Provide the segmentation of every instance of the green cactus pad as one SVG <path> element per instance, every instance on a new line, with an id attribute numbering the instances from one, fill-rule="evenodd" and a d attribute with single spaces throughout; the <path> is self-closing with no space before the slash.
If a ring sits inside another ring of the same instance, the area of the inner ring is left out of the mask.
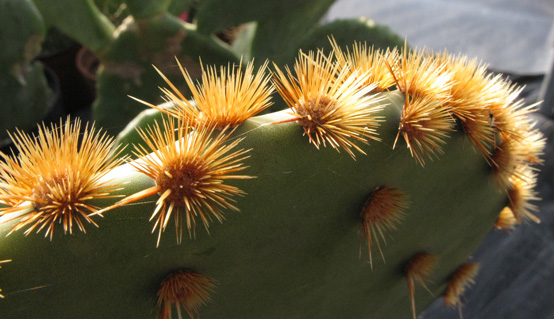
<path id="1" fill-rule="evenodd" d="M 417 252 L 428 252 L 440 257 L 427 285 L 434 295 L 416 287 L 417 309 L 421 310 L 445 290 L 448 278 L 468 257 L 488 232 L 506 201 L 506 195 L 496 189 L 487 162 L 472 147 L 461 132 L 453 133 L 440 159 L 421 167 L 404 147 L 392 148 L 398 125 L 403 99 L 402 94 L 392 93 L 388 100 L 391 104 L 380 114 L 387 118 L 378 131 L 383 141 L 361 146 L 368 155 L 353 159 L 345 153 L 328 148 L 316 149 L 303 134 L 302 127 L 295 123 L 269 124 L 290 117 L 285 111 L 252 118 L 243 123 L 233 134 L 245 138 L 238 147 L 251 150 L 244 173 L 257 178 L 232 183 L 248 194 L 236 200 L 241 212 L 226 212 L 224 223 L 212 223 L 209 234 L 199 227 L 195 239 L 186 239 L 178 246 L 171 228 L 163 234 L 160 246 L 156 249 L 156 237 L 148 220 L 154 209 L 155 197 L 115 209 L 96 219 L 100 228 L 88 227 L 87 232 L 65 237 L 60 231 L 51 242 L 39 235 L 14 233 L 0 241 L 2 256 L 13 261 L 4 265 L 0 275 L 4 297 L 0 304 L 0 310 L 4 318 L 73 318 L 83 316 L 90 318 L 156 318 L 156 291 L 166 275 L 179 269 L 188 269 L 215 279 L 217 283 L 211 301 L 199 310 L 202 318 L 339 318 L 408 318 L 411 313 L 409 293 L 404 276 L 405 266 Z M 395 186 L 410 196 L 410 205 L 405 211 L 405 218 L 383 249 L 386 263 L 375 259 L 372 271 L 360 239 L 360 211 L 375 187 Z M 154 181 L 125 164 L 109 174 L 117 183 L 125 183 L 126 193 L 130 194 L 154 185 Z M 0 232 L 5 235 L 10 229 L 10 224 L 3 224 Z"/>
<path id="2" fill-rule="evenodd" d="M 138 22 L 129 17 L 121 27 L 117 36 L 102 60 L 102 64 L 98 74 L 97 85 L 98 97 L 93 106 L 95 121 L 114 136 L 124 128 L 126 124 L 145 108 L 127 96 L 132 96 L 155 103 L 163 102 L 158 89 L 156 83 L 162 84 L 160 77 L 151 65 L 154 64 L 179 86 L 177 79 L 183 80 L 181 74 L 175 62 L 175 57 L 188 68 L 193 77 L 199 76 L 200 72 L 199 58 L 202 57 L 202 63 L 207 64 L 225 65 L 239 60 L 229 50 L 211 38 L 202 36 L 196 32 L 193 26 L 186 24 L 169 14 L 165 14 Z"/>

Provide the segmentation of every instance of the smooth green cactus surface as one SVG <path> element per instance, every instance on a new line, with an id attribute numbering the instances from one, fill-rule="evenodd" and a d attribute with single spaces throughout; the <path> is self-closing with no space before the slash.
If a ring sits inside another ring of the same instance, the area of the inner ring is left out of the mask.
<path id="1" fill-rule="evenodd" d="M 534 220 L 534 164 L 539 163 L 544 141 L 527 115 L 532 109 L 515 100 L 519 89 L 501 78 L 487 75 L 483 67 L 462 57 L 418 51 L 377 51 L 356 43 L 349 55 L 332 42 L 334 54 L 301 52 L 293 69 L 273 69 L 273 88 L 264 90 L 267 78 L 244 72 L 248 86 L 237 80 L 243 73 L 222 71 L 203 78 L 207 92 L 205 96 L 197 90 L 191 103 L 180 99 L 177 89 L 163 91 L 172 110 L 145 103 L 167 113 L 162 123 L 138 128 L 144 143 L 134 145 L 137 160 L 120 165 L 109 158 L 109 139 L 87 132 L 80 145 L 76 125 L 43 130 L 39 138 L 16 136 L 21 153 L 17 159 L 4 155 L 5 164 L 0 165 L 0 237 L 1 260 L 0 285 L 4 299 L 0 301 L 2 318 L 176 318 L 186 312 L 190 317 L 215 318 L 412 318 L 441 295 L 447 305 L 460 306 L 460 296 L 470 283 L 479 266 L 466 262 L 492 227 L 509 228 L 524 220 Z M 260 112 L 270 106 L 265 97 L 276 89 L 290 109 L 251 117 L 237 124 L 235 120 L 250 111 L 247 100 Z M 134 122 L 140 126 L 161 114 L 153 112 Z"/>

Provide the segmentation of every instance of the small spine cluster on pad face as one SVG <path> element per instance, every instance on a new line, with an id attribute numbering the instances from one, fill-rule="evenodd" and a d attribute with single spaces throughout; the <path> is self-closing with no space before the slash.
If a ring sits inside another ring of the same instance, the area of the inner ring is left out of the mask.
<path id="1" fill-rule="evenodd" d="M 415 290 L 416 284 L 417 284 L 428 290 L 427 285 L 426 285 L 430 280 L 430 276 L 432 273 L 433 269 L 436 265 L 438 260 L 438 256 L 436 255 L 424 252 L 422 252 L 417 254 L 411 258 L 406 266 L 405 271 L 405 276 L 407 283 L 410 295 L 412 308 L 413 318 L 416 319 Z"/>
<path id="2" fill-rule="evenodd" d="M 371 192 L 362 209 L 361 216 L 361 228 L 362 240 L 366 240 L 368 247 L 370 264 L 373 268 L 372 255 L 372 241 L 376 244 L 383 261 L 386 261 L 380 243 L 381 239 L 386 245 L 386 235 L 397 229 L 397 225 L 401 222 L 405 215 L 404 211 L 408 206 L 407 195 L 400 190 L 392 187 L 378 187 Z"/>
<path id="3" fill-rule="evenodd" d="M 461 317 L 462 298 L 464 293 L 471 285 L 476 284 L 474 279 L 477 275 L 480 267 L 478 263 L 465 263 L 461 265 L 451 277 L 448 283 L 447 288 L 443 297 L 446 307 L 457 307 L 459 311 Z"/>
<path id="4" fill-rule="evenodd" d="M 200 308 L 211 300 L 210 296 L 214 291 L 216 284 L 215 280 L 204 275 L 188 270 L 177 270 L 168 275 L 161 283 L 158 293 L 158 304 L 159 308 L 158 315 L 158 319 L 171 319 L 174 307 L 177 314 L 177 318 L 183 319 L 181 307 L 187 313 L 189 317 L 193 319 L 199 317 L 199 312 Z"/>

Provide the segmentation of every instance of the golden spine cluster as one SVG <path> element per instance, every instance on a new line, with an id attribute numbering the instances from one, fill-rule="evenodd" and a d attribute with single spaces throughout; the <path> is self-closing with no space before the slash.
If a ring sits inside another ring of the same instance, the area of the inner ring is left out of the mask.
<path id="1" fill-rule="evenodd" d="M 194 272 L 189 270 L 177 270 L 168 275 L 161 283 L 158 293 L 158 303 L 159 309 L 157 318 L 164 319 L 172 318 L 172 308 L 175 307 L 178 319 L 182 319 L 182 313 L 181 308 L 183 308 L 190 318 L 194 319 L 199 317 L 199 308 L 211 300 L 210 294 L 214 292 L 216 281 L 209 277 Z"/>
<path id="2" fill-rule="evenodd" d="M 202 64 L 202 77 L 200 83 L 195 84 L 188 71 L 184 69 L 177 59 L 179 68 L 192 94 L 192 99 L 187 99 L 167 77 L 156 68 L 157 71 L 171 89 L 160 88 L 165 95 L 165 100 L 171 104 L 172 108 L 161 108 L 156 105 L 134 98 L 140 102 L 178 119 L 186 119 L 194 122 L 194 126 L 214 126 L 219 129 L 229 127 L 236 127 L 249 118 L 263 111 L 272 105 L 271 98 L 274 88 L 270 85 L 270 78 L 266 72 L 268 61 L 261 65 L 254 76 L 254 61 L 250 61 L 243 70 L 242 61 L 237 65 L 228 65 L 225 69 L 222 65 L 218 74 L 216 67 L 207 67 L 206 70 Z"/>
<path id="3" fill-rule="evenodd" d="M 404 211 L 409 205 L 407 195 L 399 189 L 392 187 L 385 186 L 374 189 L 364 204 L 361 214 L 361 239 L 366 241 L 368 246 L 370 264 L 373 269 L 372 250 L 372 241 L 376 244 L 383 261 L 386 261 L 380 244 L 381 240 L 386 244 L 386 235 L 390 236 L 390 232 L 397 230 L 397 225 L 404 219 L 405 215 Z"/>
<path id="4" fill-rule="evenodd" d="M 313 52 L 305 54 L 301 51 L 294 67 L 294 74 L 287 66 L 286 75 L 275 65 L 274 83 L 278 92 L 285 101 L 291 110 L 292 121 L 297 121 L 303 128 L 311 143 L 317 147 L 329 145 L 336 150 L 344 149 L 351 157 L 356 158 L 351 147 L 365 155 L 365 153 L 354 141 L 368 144 L 368 139 L 379 140 L 376 131 L 380 118 L 374 114 L 382 110 L 384 106 L 381 97 L 369 94 L 376 88 L 375 84 L 368 85 L 364 84 L 371 74 L 367 71 L 361 74 L 361 70 L 350 71 L 351 66 L 347 64 L 343 66 L 333 60 L 333 55 L 325 56 L 321 50 L 314 56 Z"/>
<path id="5" fill-rule="evenodd" d="M 94 199 L 115 197 L 114 191 L 122 185 L 113 185 L 102 179 L 111 169 L 124 162 L 113 149 L 113 140 L 87 127 L 82 134 L 79 120 L 72 125 L 69 118 L 58 126 L 41 127 L 36 137 L 18 131 L 12 138 L 19 152 L 17 156 L 1 154 L 0 175 L 0 223 L 15 221 L 12 232 L 28 226 L 25 235 L 36 229 L 44 231 L 51 240 L 57 224 L 61 224 L 65 233 L 71 233 L 74 225 L 85 233 L 84 221 L 96 225 L 91 217 L 148 196 L 159 194 L 151 220 L 155 218 L 154 231 L 158 228 L 158 241 L 173 215 L 179 242 L 185 225 L 190 234 L 194 234 L 199 219 L 207 231 L 211 220 L 224 220 L 224 209 L 239 210 L 233 197 L 245 195 L 240 189 L 226 184 L 226 180 L 253 178 L 236 173 L 248 167 L 243 164 L 249 150 L 235 149 L 242 139 L 228 140 L 235 126 L 270 107 L 273 90 L 277 91 L 289 107 L 290 119 L 281 122 L 296 122 L 302 126 L 309 142 L 318 148 L 327 146 L 344 151 L 355 159 L 354 150 L 366 154 L 359 145 L 379 140 L 377 129 L 383 118 L 378 115 L 385 107 L 383 92 L 396 90 L 405 95 L 395 146 L 399 145 L 401 136 L 416 162 L 423 166 L 426 159 L 439 159 L 446 140 L 458 123 L 468 138 L 491 166 L 498 187 L 508 193 L 509 203 L 499 216 L 496 227 L 510 228 L 524 220 L 540 221 L 534 214 L 536 206 L 530 202 L 538 199 L 533 189 L 536 183 L 535 164 L 539 164 L 545 141 L 528 115 L 534 108 L 516 99 L 521 89 L 501 77 L 488 74 L 485 66 L 465 57 L 443 53 L 436 55 L 424 50 L 377 50 L 358 43 L 344 52 L 332 39 L 333 51 L 327 55 L 322 52 L 300 53 L 292 70 L 286 67 L 284 72 L 275 64 L 272 78 L 267 75 L 267 61 L 255 73 L 252 61 L 243 70 L 242 65 L 203 69 L 202 82 L 195 84 L 186 70 L 178 64 L 192 95 L 191 102 L 160 72 L 170 89 L 161 89 L 172 108 L 164 108 L 136 99 L 171 116 L 161 125 L 138 130 L 147 147 L 135 146 L 135 153 L 140 159 L 130 162 L 135 169 L 153 179 L 157 185 L 126 197 L 110 207 L 99 208 L 89 203 Z M 361 215 L 362 240 L 367 240 L 371 264 L 371 242 L 375 242 L 383 259 L 380 241 L 401 222 L 407 203 L 405 194 L 391 186 L 373 191 Z M 199 296 L 193 295 L 202 289 L 191 288 L 186 298 L 179 298 L 178 286 L 189 273 L 179 273 L 174 281 L 167 281 L 160 290 L 161 318 L 171 317 L 168 304 L 181 304 L 191 317 L 196 316 L 198 307 L 210 299 L 205 295 L 213 289 L 211 281 Z M 416 283 L 424 285 L 436 260 L 436 255 L 422 253 L 407 264 L 406 273 L 415 318 L 414 288 Z M 464 283 L 454 284 L 455 292 L 467 287 Z M 449 297 L 451 305 L 460 303 L 455 297 Z"/>
<path id="6" fill-rule="evenodd" d="M 6 205 L 0 208 L 0 224 L 16 220 L 12 233 L 29 225 L 24 234 L 28 234 L 37 228 L 37 233 L 45 228 L 45 236 L 52 239 L 56 225 L 61 223 L 64 233 L 72 233 L 74 224 L 85 233 L 85 222 L 98 226 L 90 216 L 101 209 L 90 203 L 92 199 L 117 197 L 111 193 L 122 185 L 112 185 L 109 180 L 103 179 L 111 170 L 123 162 L 125 158 L 117 158 L 121 148 L 114 148 L 114 139 L 87 125 L 82 131 L 80 119 L 72 123 L 69 116 L 66 121 L 50 128 L 39 126 L 38 134 L 32 137 L 21 131 L 11 137 L 20 154 L 16 157 L 0 153 L 3 159 L 0 165 L 0 202 Z"/>

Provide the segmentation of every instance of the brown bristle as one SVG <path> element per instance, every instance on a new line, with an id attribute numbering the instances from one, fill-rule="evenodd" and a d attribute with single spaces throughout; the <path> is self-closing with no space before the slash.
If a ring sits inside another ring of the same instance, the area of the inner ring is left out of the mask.
<path id="1" fill-rule="evenodd" d="M 444 139 L 448 137 L 448 132 L 453 131 L 455 123 L 447 108 L 440 104 L 438 101 L 420 97 L 418 98 L 412 98 L 406 95 L 406 101 L 402 113 L 395 145 L 398 139 L 398 135 L 402 134 L 409 150 L 418 163 L 424 166 L 424 156 L 433 159 L 433 157 L 438 158 L 443 152 L 441 146 L 447 142 Z"/>
<path id="2" fill-rule="evenodd" d="M 99 208 L 89 202 L 92 200 L 118 197 L 110 194 L 118 187 L 103 178 L 113 168 L 121 163 L 121 159 L 117 159 L 118 149 L 113 150 L 114 139 L 87 125 L 81 134 L 81 123 L 78 119 L 72 124 L 69 116 L 64 123 L 48 128 L 44 125 L 39 126 L 38 135 L 32 137 L 23 132 L 19 131 L 11 137 L 19 152 L 17 157 L 0 154 L 4 160 L 0 162 L 0 202 L 8 206 L 0 208 L 0 216 L 4 216 L 2 223 L 14 220 L 18 221 L 13 227 L 11 233 L 25 227 L 30 226 L 25 232 L 26 236 L 36 228 L 38 233 L 45 228 L 45 236 L 52 240 L 56 224 L 62 224 L 64 233 L 72 233 L 74 224 L 85 233 L 85 222 L 98 226 L 88 214 L 98 212 Z"/>
<path id="3" fill-rule="evenodd" d="M 413 318 L 416 319 L 415 294 L 415 284 L 417 283 L 429 291 L 426 285 L 427 282 L 429 282 L 431 273 L 437 262 L 439 256 L 423 252 L 414 256 L 408 263 L 405 270 L 405 275 L 409 290 L 412 308 Z"/>
<path id="4" fill-rule="evenodd" d="M 451 277 L 448 283 L 447 288 L 443 297 L 446 307 L 458 307 L 461 318 L 461 311 L 462 303 L 461 299 L 464 293 L 471 285 L 475 284 L 474 279 L 478 272 L 480 267 L 478 263 L 465 263 L 461 265 Z"/>
<path id="5" fill-rule="evenodd" d="M 236 127 L 249 118 L 268 108 L 272 104 L 271 95 L 274 89 L 270 84 L 271 78 L 266 72 L 268 64 L 268 60 L 254 73 L 254 61 L 249 62 L 243 71 L 242 60 L 238 66 L 229 64 L 227 67 L 221 66 L 219 74 L 215 66 L 205 68 L 202 65 L 202 76 L 201 83 L 195 85 L 190 75 L 177 60 L 178 65 L 185 80 L 192 93 L 192 102 L 188 100 L 162 72 L 156 69 L 171 89 L 162 88 L 165 98 L 174 108 L 163 108 L 135 98 L 135 100 L 182 120 L 194 121 L 194 125 L 213 126 L 219 129 L 227 127 Z"/>
<path id="6" fill-rule="evenodd" d="M 397 49 L 382 51 L 361 43 L 355 42 L 352 47 L 351 51 L 347 48 L 346 53 L 342 50 L 333 38 L 330 38 L 331 44 L 338 63 L 343 68 L 347 68 L 348 72 L 348 76 L 355 72 L 360 76 L 369 72 L 369 76 L 364 79 L 365 81 L 364 85 L 373 87 L 372 92 L 381 92 L 387 90 L 395 85 L 395 81 L 390 71 L 387 67 L 385 61 L 391 65 L 396 64 L 399 58 L 399 54 Z"/>
<path id="7" fill-rule="evenodd" d="M 159 308 L 158 315 L 158 319 L 172 319 L 172 310 L 174 306 L 177 313 L 177 318 L 183 319 L 181 308 L 184 309 L 190 318 L 198 318 L 200 308 L 211 301 L 210 294 L 214 293 L 216 282 L 214 279 L 188 270 L 179 270 L 170 274 L 163 280 L 157 293 L 158 297 L 157 303 Z"/>
<path id="8" fill-rule="evenodd" d="M 508 191 L 509 202 L 510 200 L 509 206 L 517 223 L 521 223 L 523 221 L 530 220 L 537 223 L 540 223 L 540 219 L 535 216 L 532 212 L 538 212 L 538 207 L 530 202 L 540 200 L 537 196 L 537 194 L 534 190 L 536 183 L 536 175 L 531 168 L 524 166 L 518 166 L 516 169 L 516 173 L 510 177 L 510 187 Z"/>
<path id="9" fill-rule="evenodd" d="M 172 119 L 164 120 L 162 129 L 158 124 L 145 130 L 138 130 L 147 147 L 138 146 L 135 153 L 140 159 L 129 163 L 139 171 L 147 175 L 156 181 L 157 186 L 130 196 L 131 200 L 123 199 L 121 203 L 127 204 L 133 201 L 156 193 L 160 195 L 156 203 L 156 208 L 150 220 L 156 218 L 153 231 L 158 227 L 158 246 L 162 235 L 173 213 L 177 235 L 177 243 L 181 242 L 183 227 L 183 217 L 190 235 L 195 234 L 197 218 L 199 218 L 207 231 L 212 218 L 221 222 L 224 218 L 223 208 L 239 211 L 237 207 L 233 205 L 233 196 L 243 196 L 244 192 L 238 188 L 224 183 L 226 180 L 254 178 L 250 176 L 233 174 L 247 168 L 242 163 L 248 156 L 244 155 L 250 150 L 233 150 L 243 139 L 235 139 L 228 144 L 224 145 L 229 138 L 230 134 L 225 128 L 214 137 L 214 127 L 203 126 L 193 129 L 190 123 L 178 121 L 177 126 Z M 122 206 L 119 202 L 113 207 Z"/>
<path id="10" fill-rule="evenodd" d="M 376 86 L 365 86 L 364 82 L 370 74 L 362 74 L 358 72 L 350 73 L 349 67 L 343 67 L 319 51 L 315 57 L 313 52 L 306 54 L 301 52 L 299 57 L 296 61 L 294 69 L 296 77 L 292 74 L 291 69 L 286 68 L 287 76 L 275 64 L 274 83 L 277 90 L 290 108 L 293 118 L 304 127 L 304 133 L 317 148 L 328 145 L 339 151 L 342 147 L 352 158 L 356 158 L 351 148 L 357 149 L 360 153 L 365 154 L 355 142 L 368 143 L 368 139 L 378 140 L 376 130 L 380 118 L 374 115 L 384 107 L 381 97 L 367 94 Z"/>
<path id="11" fill-rule="evenodd" d="M 495 223 L 495 227 L 498 229 L 505 230 L 513 230 L 518 222 L 517 221 L 512 210 L 509 206 L 505 206 L 502 210 L 498 216 Z"/>
<path id="12" fill-rule="evenodd" d="M 405 215 L 404 211 L 408 206 L 407 195 L 399 189 L 392 187 L 377 187 L 370 195 L 363 206 L 361 214 L 361 240 L 367 241 L 369 254 L 369 261 L 373 269 L 372 256 L 372 240 L 376 243 L 381 256 L 384 262 L 385 258 L 380 243 L 381 239 L 386 245 L 386 235 L 397 229 L 398 224 L 404 219 Z"/>

